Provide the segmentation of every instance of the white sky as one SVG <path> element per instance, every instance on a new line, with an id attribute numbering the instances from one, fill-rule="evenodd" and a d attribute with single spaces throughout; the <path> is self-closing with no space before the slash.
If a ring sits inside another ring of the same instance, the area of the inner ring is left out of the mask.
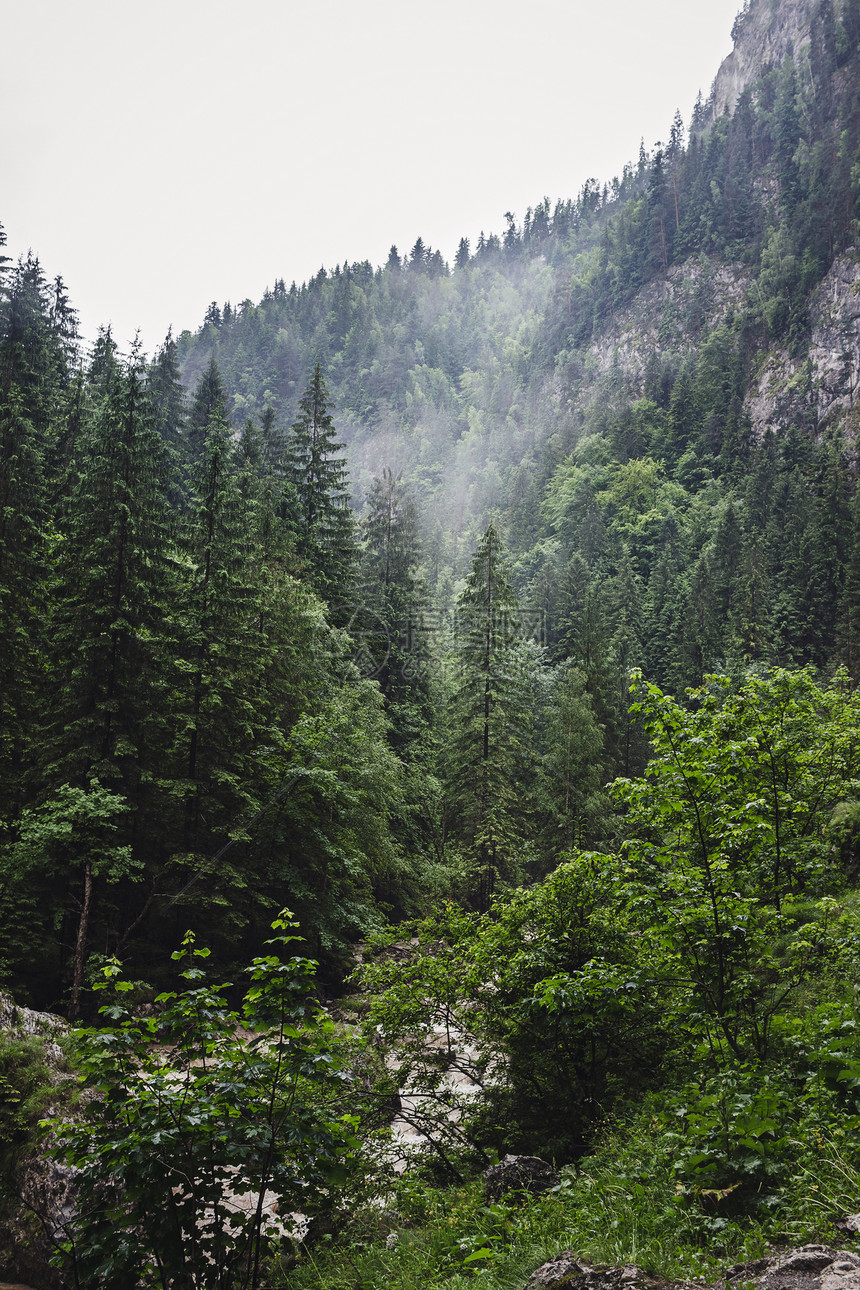
<path id="1" fill-rule="evenodd" d="M 276 277 L 300 281 L 345 259 L 384 262 L 391 242 L 408 251 L 418 235 L 451 259 L 460 236 L 503 230 L 505 210 L 521 215 L 541 197 L 574 197 L 585 178 L 609 179 L 638 154 L 640 135 L 649 147 L 665 137 L 677 106 L 687 122 L 698 88 L 706 94 L 721 60 L 730 50 L 730 28 L 742 0 L 439 0 L 430 6 L 393 0 L 245 0 L 243 4 L 214 0 L 19 0 L 6 6 L 0 86 L 0 214 L 13 256 L 32 246 L 49 274 L 63 273 L 87 335 L 107 321 L 123 347 L 139 326 L 146 349 L 153 350 L 172 322 L 175 331 L 197 327 L 210 300 L 257 300 Z"/>

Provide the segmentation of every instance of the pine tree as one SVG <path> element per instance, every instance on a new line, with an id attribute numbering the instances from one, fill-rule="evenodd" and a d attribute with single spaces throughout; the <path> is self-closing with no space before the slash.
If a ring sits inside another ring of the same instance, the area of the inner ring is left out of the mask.
<path id="1" fill-rule="evenodd" d="M 840 603 L 838 626 L 838 636 L 839 658 L 848 669 L 850 675 L 855 684 L 860 676 L 860 490 L 856 490 L 852 503 L 851 546 L 845 573 L 845 581 Z"/>
<path id="2" fill-rule="evenodd" d="M 335 611 L 335 621 L 348 621 L 356 552 L 353 517 L 349 504 L 347 472 L 342 454 L 344 445 L 337 442 L 327 389 L 319 362 L 299 405 L 299 413 L 290 430 L 287 454 L 287 477 L 294 490 L 296 503 L 297 555 L 304 563 L 310 583 Z"/>
<path id="3" fill-rule="evenodd" d="M 73 969 L 71 1012 L 77 1013 L 90 925 L 98 917 L 102 930 L 106 921 L 116 930 L 122 911 L 111 912 L 117 898 L 132 915 L 122 888 L 127 877 L 138 881 L 153 857 L 164 807 L 155 784 L 168 746 L 167 651 L 166 628 L 170 582 L 168 547 L 170 533 L 164 485 L 164 446 L 155 428 L 144 386 L 146 372 L 138 350 L 126 364 L 112 360 L 99 371 L 94 411 L 79 441 L 74 467 L 75 481 L 66 506 L 58 570 L 58 610 L 52 626 L 51 657 L 58 690 L 52 698 L 54 724 L 45 752 L 44 776 L 57 792 L 63 784 L 85 793 L 108 792 L 113 803 L 104 820 L 104 829 L 115 841 L 101 846 L 113 859 L 99 868 L 92 856 L 82 855 L 83 874 L 64 874 L 65 899 L 75 906 L 77 883 L 82 884 Z M 116 820 L 116 804 L 122 803 L 122 819 Z"/>
<path id="4" fill-rule="evenodd" d="M 41 275 L 21 265 L 0 302 L 0 820 L 14 820 L 22 805 L 23 776 L 29 761 L 33 727 L 38 705 L 37 679 L 40 668 L 41 627 L 44 620 L 43 567 L 47 513 L 44 469 L 49 413 L 40 387 L 50 369 L 49 337 Z"/>
<path id="5" fill-rule="evenodd" d="M 361 643 L 368 653 L 392 723 L 392 746 L 404 756 L 413 744 L 425 741 L 429 719 L 429 662 L 423 622 L 428 595 L 419 577 L 420 547 L 414 498 L 402 479 L 387 466 L 371 487 L 361 528 L 360 600 L 350 628 L 360 633 Z"/>
<path id="6" fill-rule="evenodd" d="M 469 240 L 466 238 L 461 238 L 458 244 L 458 248 L 455 257 L 455 267 L 461 270 L 469 266 L 471 256 Z"/>
<path id="7" fill-rule="evenodd" d="M 603 736 L 587 692 L 585 675 L 570 664 L 562 664 L 553 670 L 547 704 L 543 714 L 543 751 L 536 788 L 537 809 L 542 817 L 540 837 L 546 868 L 554 868 L 562 855 L 576 847 L 593 847 L 605 807 L 599 795 L 603 779 Z"/>
<path id="8" fill-rule="evenodd" d="M 192 478 L 194 490 L 186 540 L 188 559 L 182 649 L 182 671 L 186 679 L 180 699 L 179 741 L 176 750 L 185 784 L 184 799 L 183 851 L 193 858 L 206 856 L 244 808 L 256 805 L 252 783 L 238 772 L 252 745 L 254 679 L 243 655 L 243 634 L 252 620 L 253 589 L 246 556 L 243 507 L 229 427 L 217 402 L 206 430 L 203 448 Z"/>
<path id="9" fill-rule="evenodd" d="M 448 772 L 448 806 L 454 838 L 463 845 L 475 864 L 478 906 L 486 908 L 499 878 L 514 879 L 522 851 L 524 814 L 521 788 L 530 760 L 530 723 L 528 707 L 529 659 L 521 640 L 519 606 L 505 567 L 500 539 L 492 523 L 478 545 L 466 583 L 458 601 L 458 675 L 452 700 Z"/>
<path id="10" fill-rule="evenodd" d="M 226 419 L 226 393 L 216 360 L 213 354 L 208 366 L 201 376 L 196 386 L 187 419 L 186 436 L 188 459 L 192 464 L 200 460 L 203 453 L 209 426 L 216 420 Z"/>
<path id="11" fill-rule="evenodd" d="M 171 329 L 150 365 L 147 378 L 147 390 L 153 408 L 154 426 L 170 450 L 170 455 L 178 461 L 182 455 L 185 437 L 186 400 L 178 357 L 178 348 Z"/>

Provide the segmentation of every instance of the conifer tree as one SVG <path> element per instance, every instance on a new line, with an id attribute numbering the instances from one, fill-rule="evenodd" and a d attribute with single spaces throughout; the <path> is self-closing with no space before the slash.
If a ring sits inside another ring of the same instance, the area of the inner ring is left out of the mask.
<path id="1" fill-rule="evenodd" d="M 499 878 L 514 879 L 522 849 L 524 812 L 519 790 L 530 762 L 529 655 L 523 647 L 518 601 L 505 566 L 501 543 L 494 525 L 490 524 L 478 545 L 464 589 L 458 599 L 458 673 L 451 705 L 452 724 L 447 775 L 449 812 L 454 836 L 466 849 L 476 868 L 478 906 L 486 908 Z"/>
<path id="2" fill-rule="evenodd" d="M 535 792 L 541 820 L 540 839 L 545 863 L 550 869 L 557 864 L 561 855 L 577 847 L 593 847 L 605 807 L 599 798 L 603 777 L 603 733 L 597 721 L 586 687 L 586 676 L 571 664 L 560 664 L 552 673 L 543 719 L 543 749 Z"/>
<path id="3" fill-rule="evenodd" d="M 28 761 L 32 730 L 39 704 L 36 686 L 44 609 L 43 587 L 44 531 L 47 515 L 44 464 L 51 415 L 49 382 L 52 374 L 51 347 L 44 284 L 38 265 L 30 261 L 19 267 L 0 296 L 0 820 L 11 820 L 21 807 L 22 774 Z"/>
<path id="4" fill-rule="evenodd" d="M 206 430 L 202 453 L 192 474 L 193 493 L 186 540 L 188 558 L 182 650 L 182 670 L 185 680 L 180 698 L 177 755 L 184 784 L 182 850 L 195 862 L 209 853 L 243 809 L 257 806 L 253 774 L 244 774 L 257 731 L 254 717 L 255 681 L 253 665 L 245 649 L 244 634 L 253 621 L 254 587 L 246 542 L 250 541 L 230 431 L 220 404 L 216 401 Z"/>
<path id="5" fill-rule="evenodd" d="M 209 428 L 215 420 L 226 420 L 226 393 L 216 359 L 213 354 L 207 367 L 201 376 L 196 386 L 187 419 L 186 433 L 188 458 L 192 464 L 200 460 L 203 453 Z"/>
<path id="6" fill-rule="evenodd" d="M 166 472 L 163 444 L 154 426 L 144 386 L 145 371 L 139 350 L 124 364 L 111 357 L 98 370 L 95 407 L 79 441 L 74 464 L 75 480 L 66 505 L 58 572 L 58 606 L 51 637 L 52 672 L 58 683 L 52 702 L 54 723 L 44 754 L 43 773 L 56 794 L 65 785 L 85 793 L 108 793 L 112 801 L 103 818 L 103 832 L 115 840 L 101 842 L 93 854 L 104 856 L 101 870 L 90 855 L 81 855 L 82 874 L 64 873 L 59 887 L 72 907 L 79 902 L 71 998 L 72 1015 L 78 1010 L 90 922 L 112 923 L 115 936 L 121 911 L 110 912 L 126 878 L 139 879 L 151 861 L 164 807 L 156 783 L 169 742 L 167 618 L 170 589 L 168 546 L 170 535 L 164 486 Z M 124 916 L 135 916 L 126 899 Z"/>
<path id="7" fill-rule="evenodd" d="M 147 389 L 153 410 L 155 428 L 178 461 L 182 457 L 185 438 L 186 398 L 182 382 L 176 342 L 170 328 L 163 343 L 150 365 L 147 377 Z"/>
<path id="8" fill-rule="evenodd" d="M 838 641 L 839 655 L 855 684 L 860 676 L 860 490 L 857 490 L 852 501 L 851 540 L 850 551 L 845 570 L 845 582 L 841 597 L 838 624 Z"/>
<path id="9" fill-rule="evenodd" d="M 422 619 L 428 597 L 419 576 L 420 547 L 414 498 L 402 479 L 386 466 L 381 477 L 373 481 L 361 527 L 360 598 L 350 629 L 358 632 L 386 702 L 393 746 L 402 756 L 416 743 L 426 739 L 429 716 L 428 658 Z"/>
<path id="10" fill-rule="evenodd" d="M 337 442 L 328 393 L 319 362 L 299 405 L 299 413 L 290 430 L 287 457 L 287 476 L 295 492 L 296 505 L 297 553 L 305 565 L 311 586 L 336 610 L 336 622 L 348 619 L 347 607 L 351 599 L 353 575 L 356 553 L 353 516 L 349 505 L 348 482 L 341 443 Z"/>

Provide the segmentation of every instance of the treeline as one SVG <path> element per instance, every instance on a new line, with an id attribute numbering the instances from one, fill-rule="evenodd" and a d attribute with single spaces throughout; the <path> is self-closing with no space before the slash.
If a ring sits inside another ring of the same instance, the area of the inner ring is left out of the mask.
<path id="1" fill-rule="evenodd" d="M 249 423 L 237 437 L 228 426 L 217 368 L 208 370 L 187 410 L 171 340 L 149 364 L 138 351 L 121 357 L 107 332 L 80 363 L 72 314 L 59 285 L 45 284 L 37 261 L 29 260 L 8 271 L 0 316 L 0 517 L 2 736 L 0 743 L 0 949 L 4 979 L 24 995 L 57 1004 L 64 994 L 73 1015 L 98 957 L 120 951 L 142 970 L 191 918 L 229 958 L 284 904 L 297 910 L 318 954 L 334 965 L 392 887 L 403 861 L 391 827 L 403 794 L 403 767 L 389 745 L 379 689 L 353 666 L 351 642 L 337 625 L 358 547 L 321 373 L 314 375 L 287 444 Z"/>
<path id="2" fill-rule="evenodd" d="M 480 324 L 487 294 L 534 291 L 529 281 L 540 264 L 550 266 L 552 282 L 550 309 L 528 354 L 532 362 L 553 364 L 564 349 L 582 349 L 616 309 L 629 302 L 645 284 L 694 255 L 751 265 L 754 281 L 745 310 L 760 342 L 785 335 L 801 340 L 808 291 L 856 235 L 855 168 L 860 158 L 860 124 L 855 91 L 860 55 L 860 5 L 847 0 L 837 19 L 831 0 L 821 0 L 813 10 L 810 45 L 743 92 L 732 114 L 713 119 L 713 103 L 697 102 L 688 130 L 677 112 L 666 137 L 609 183 L 588 180 L 575 200 L 541 201 L 519 221 L 508 211 L 504 234 L 482 235 L 474 248 L 461 238 L 452 269 L 421 237 L 403 257 L 393 246 L 386 265 L 374 270 L 368 261 L 323 269 L 301 288 L 278 279 L 258 304 L 210 305 L 200 332 L 180 339 L 181 360 L 195 376 L 214 350 L 232 394 L 239 404 L 294 406 L 308 353 L 322 357 L 340 399 L 361 424 L 378 417 L 387 403 L 406 413 L 411 373 L 426 366 L 454 380 L 484 364 L 489 338 Z M 464 310 L 470 310 L 473 326 L 462 326 Z M 520 299 L 521 316 L 533 302 Z"/>
<path id="3" fill-rule="evenodd" d="M 519 881 L 552 868 L 560 848 L 606 827 L 604 738 L 581 672 L 543 657 L 543 620 L 521 610 L 493 525 L 480 542 L 451 616 L 433 610 L 423 576 L 415 504 L 410 489 L 388 468 L 376 479 L 357 523 L 322 368 L 316 365 L 287 432 L 267 413 L 232 430 L 218 367 L 212 360 L 187 399 L 170 337 L 150 362 L 136 349 L 123 357 L 106 331 L 84 359 L 61 283 L 47 284 L 35 259 L 9 269 L 0 309 L 2 373 L 2 742 L 0 746 L 0 951 L 3 977 L 18 996 L 80 1012 L 88 1006 L 88 983 L 106 956 L 118 955 L 146 980 L 158 976 L 168 947 L 190 922 L 227 963 L 241 959 L 279 908 L 290 906 L 327 975 L 337 977 L 352 944 L 387 917 L 419 912 L 446 895 L 485 908 L 498 882 Z"/>

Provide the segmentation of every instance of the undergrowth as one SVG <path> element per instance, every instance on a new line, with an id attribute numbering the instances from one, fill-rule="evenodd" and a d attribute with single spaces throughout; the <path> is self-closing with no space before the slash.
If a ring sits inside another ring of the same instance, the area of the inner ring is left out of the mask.
<path id="1" fill-rule="evenodd" d="M 274 1283 L 309 1290 L 423 1290 L 427 1287 L 474 1287 L 477 1281 L 487 1290 L 521 1290 L 533 1269 L 566 1249 L 593 1263 L 634 1264 L 668 1278 L 712 1281 L 729 1265 L 762 1257 L 771 1245 L 800 1244 L 817 1238 L 845 1247 L 846 1237 L 833 1228 L 834 1219 L 858 1207 L 860 1175 L 843 1140 L 829 1132 L 813 1132 L 803 1141 L 786 1139 L 785 1150 L 794 1156 L 795 1168 L 780 1189 L 778 1200 L 754 1215 L 732 1212 L 730 1195 L 707 1195 L 684 1184 L 678 1177 L 678 1148 L 653 1106 L 645 1108 L 630 1124 L 608 1127 L 598 1148 L 575 1167 L 564 1168 L 560 1185 L 540 1198 L 519 1194 L 488 1204 L 481 1180 L 445 1190 L 413 1176 L 393 1180 L 385 1209 L 361 1208 L 352 1213 L 340 1233 L 326 1235 L 309 1248 L 280 1262 Z"/>

